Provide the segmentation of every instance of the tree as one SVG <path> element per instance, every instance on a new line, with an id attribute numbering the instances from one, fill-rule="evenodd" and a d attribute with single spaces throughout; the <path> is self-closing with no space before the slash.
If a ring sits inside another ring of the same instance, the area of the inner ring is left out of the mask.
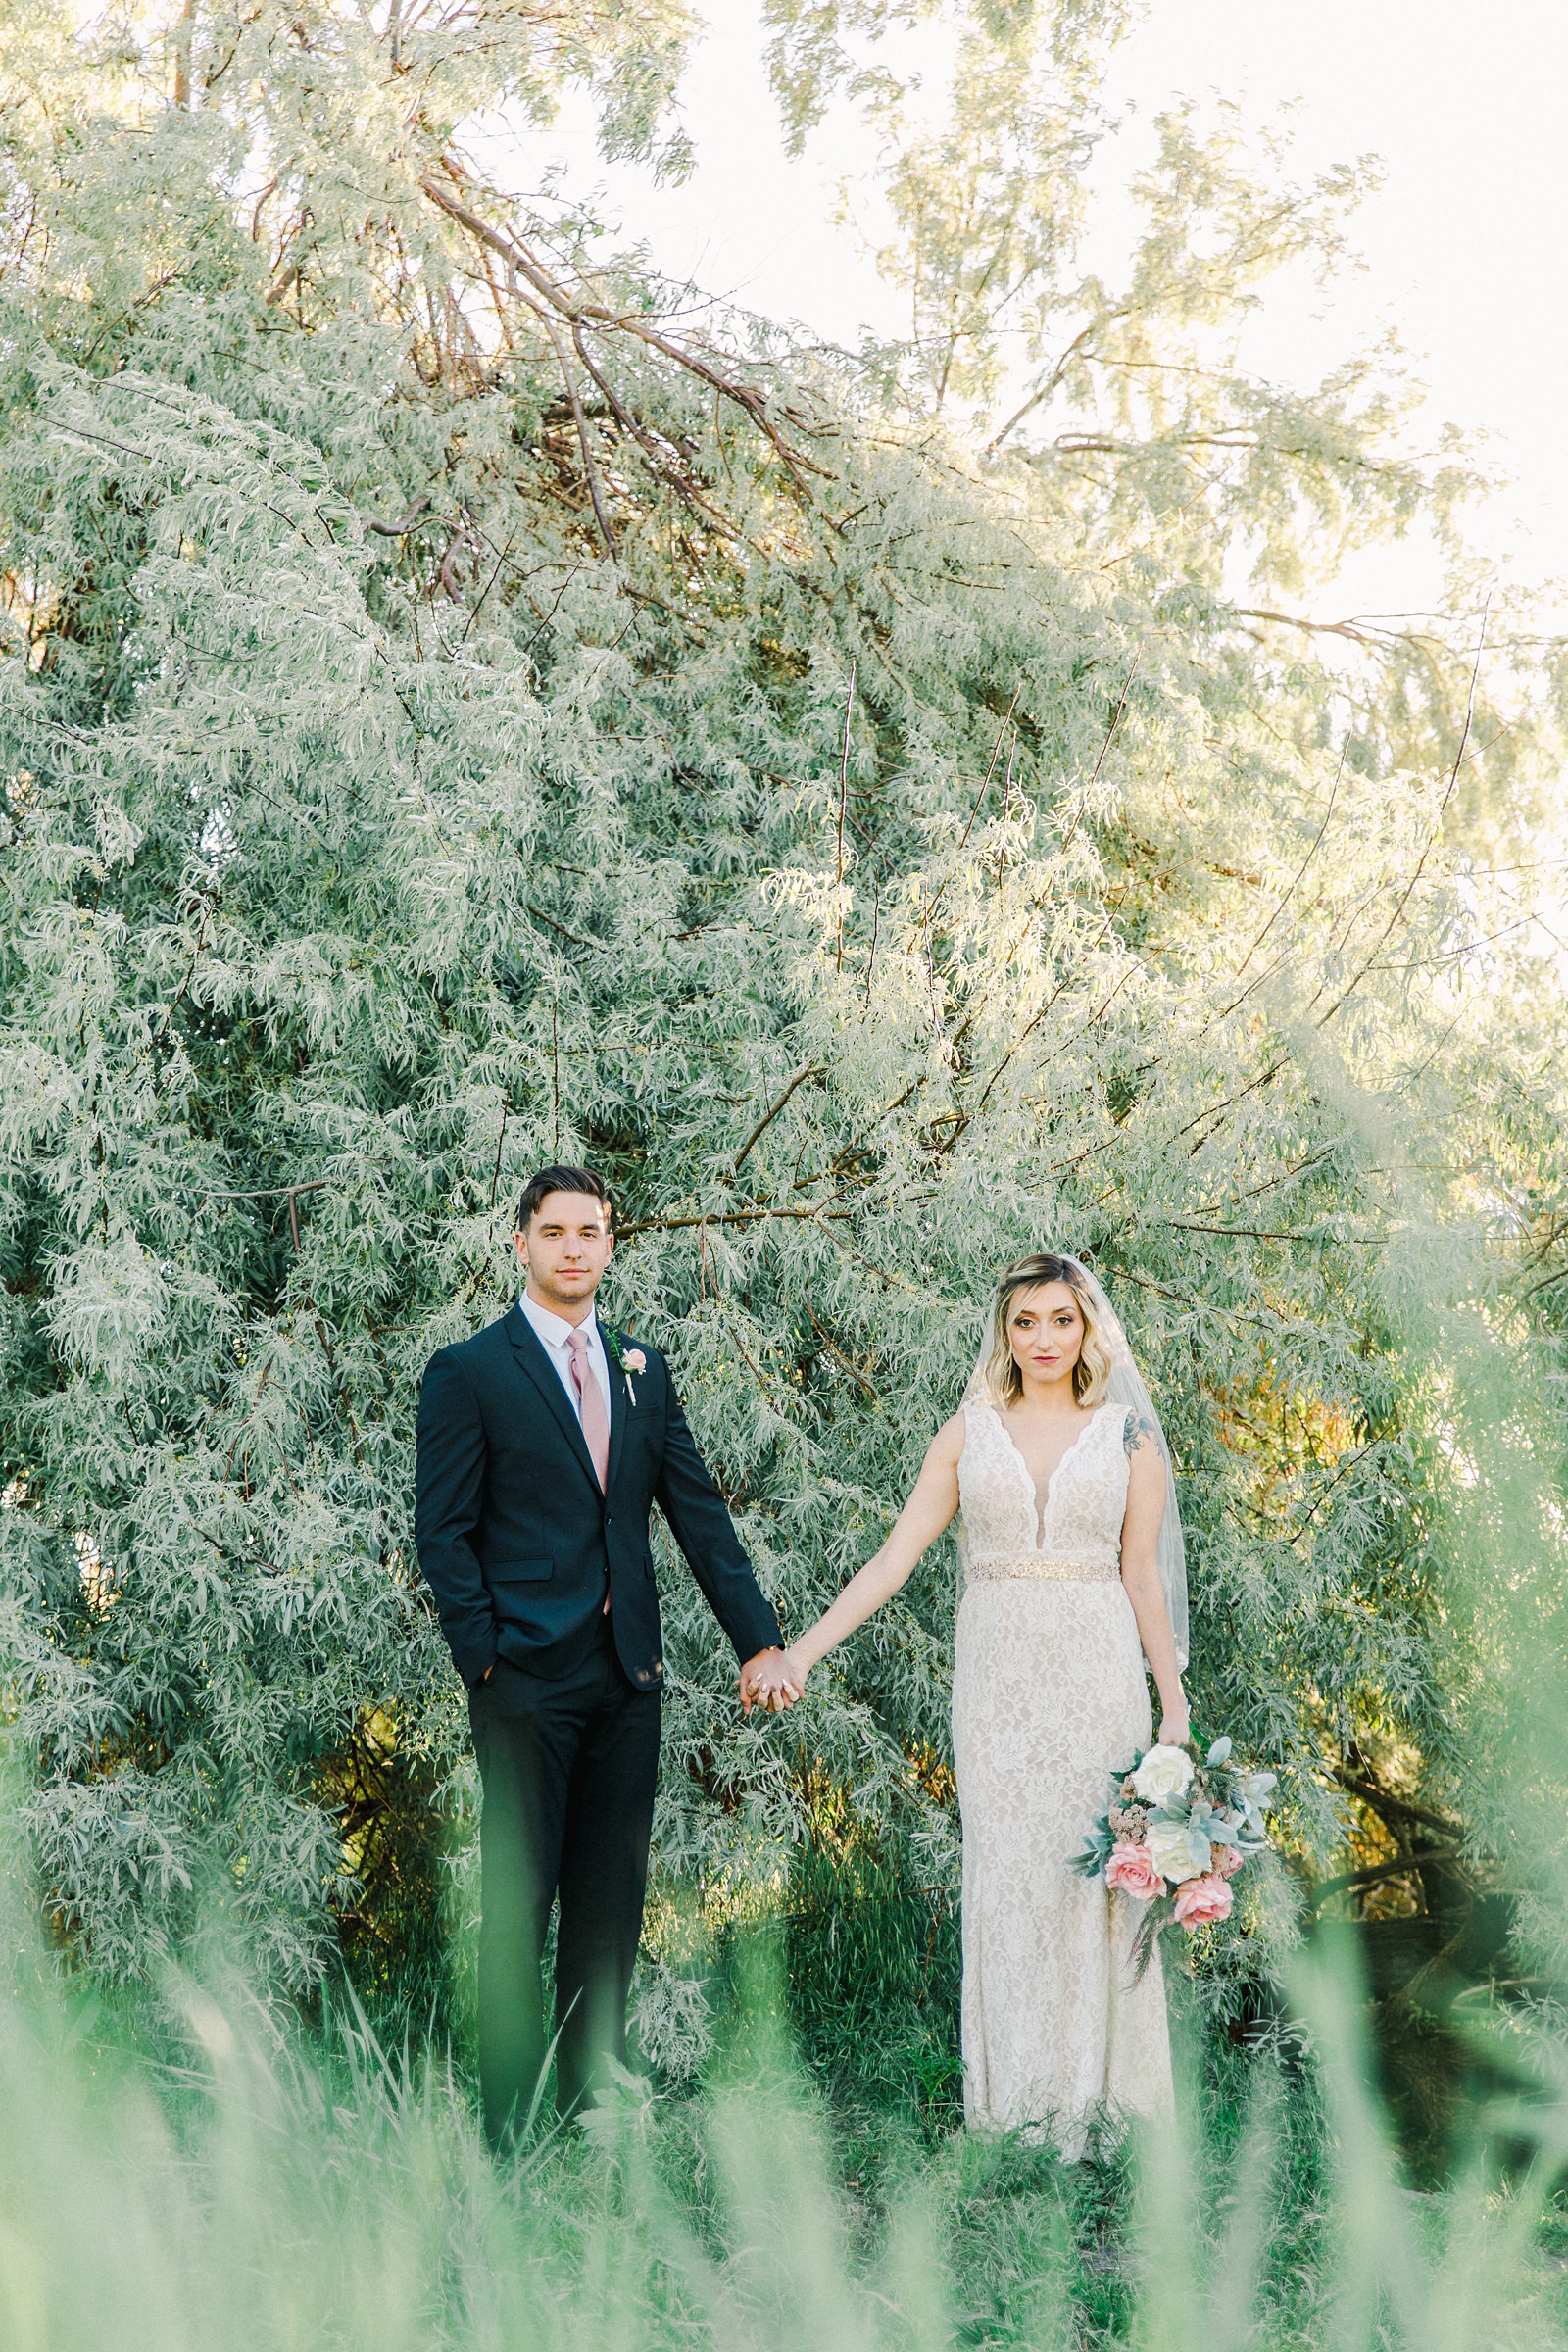
<path id="1" fill-rule="evenodd" d="M 799 1622 L 878 1539 L 973 1358 L 992 1269 L 1047 1237 L 1095 1253 L 1168 1408 L 1193 1537 L 1200 1712 L 1286 1767 L 1303 1845 L 1335 1839 L 1335 1783 L 1400 1740 L 1440 1792 L 1456 1774 L 1444 1404 L 1391 1318 L 1381 1243 L 1406 1205 L 1363 1113 L 1366 1091 L 1416 1102 L 1489 902 L 1443 826 L 1513 789 L 1541 728 L 1482 754 L 1485 681 L 1436 644 L 1370 661 L 1351 691 L 1225 600 L 1223 550 L 1250 535 L 1287 586 L 1311 555 L 1452 497 L 1391 450 L 1395 409 L 1365 376 L 1252 412 L 1234 376 L 1156 398 L 1128 390 L 1141 358 L 1234 318 L 1266 259 L 1333 245 L 1339 182 L 1265 202 L 1237 157 L 1171 123 L 1129 297 L 1077 287 L 1093 318 L 1040 401 L 1106 382 L 1118 432 L 1000 459 L 937 415 L 937 391 L 991 382 L 978 250 L 998 227 L 1047 354 L 1056 175 L 975 192 L 968 225 L 938 237 L 946 361 L 921 326 L 903 379 L 791 351 L 756 321 L 677 334 L 646 264 L 605 260 L 581 217 L 511 204 L 461 156 L 464 122 L 590 78 L 621 147 L 658 140 L 686 20 L 653 2 L 642 12 L 184 11 L 171 74 L 189 103 L 158 103 L 159 41 L 72 41 L 42 13 L 7 29 L 0 720 L 9 797 L 4 931 L 5 1648 L 41 1883 L 69 1948 L 108 1976 L 135 1974 L 215 1911 L 278 1986 L 314 1983 L 340 1934 L 370 1977 L 436 1931 L 442 1805 L 463 1804 L 463 1714 L 410 1546 L 411 1421 L 421 1363 L 505 1303 L 512 1198 L 542 1157 L 586 1156 L 610 1175 L 622 1218 L 612 1311 L 670 1350 L 697 1428 L 786 1621 Z M 772 1878 L 800 1839 L 873 1841 L 910 1881 L 951 1888 L 956 1824 L 945 1759 L 952 1571 L 935 1560 L 783 1727 L 739 1723 L 714 1629 L 666 1556 L 669 1703 L 659 1866 L 722 1902 Z M 1081 55 L 1055 97 L 1064 153 L 1092 129 L 1093 76 Z M 1202 418 L 1235 445 L 1183 511 Z M 940 207 L 901 195 L 916 252 Z M 974 31 L 957 89 L 984 91 Z"/>

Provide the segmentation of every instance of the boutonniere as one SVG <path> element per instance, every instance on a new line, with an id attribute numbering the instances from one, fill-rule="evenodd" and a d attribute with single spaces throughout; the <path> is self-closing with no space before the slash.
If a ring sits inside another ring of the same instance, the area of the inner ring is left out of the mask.
<path id="1" fill-rule="evenodd" d="M 631 1375 L 646 1373 L 647 1361 L 644 1351 L 637 1348 L 623 1346 L 619 1336 L 612 1332 L 607 1335 L 617 1363 L 626 1379 L 628 1397 L 632 1407 L 637 1403 Z"/>

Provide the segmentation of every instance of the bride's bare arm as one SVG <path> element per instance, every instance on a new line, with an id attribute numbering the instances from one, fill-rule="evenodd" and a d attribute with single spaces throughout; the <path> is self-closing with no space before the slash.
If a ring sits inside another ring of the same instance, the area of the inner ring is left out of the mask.
<path id="1" fill-rule="evenodd" d="M 1144 1430 L 1129 1439 L 1130 1462 L 1129 1487 L 1121 1548 L 1122 1581 L 1131 1600 L 1143 1650 L 1154 1677 L 1161 1704 L 1160 1739 L 1180 1745 L 1189 1736 L 1188 1706 L 1177 1662 L 1175 1642 L 1157 1560 L 1157 1541 L 1167 1496 L 1166 1467 L 1157 1443 Z"/>
<path id="2" fill-rule="evenodd" d="M 782 1652 L 769 1656 L 742 1690 L 743 1707 L 754 1699 L 767 1706 L 790 1703 L 801 1694 L 808 1669 L 869 1617 L 906 1584 L 924 1552 L 949 1525 L 959 1507 L 957 1465 L 965 1428 L 960 1412 L 944 1425 L 931 1443 L 915 1486 L 882 1547 L 853 1577 L 822 1616 Z"/>

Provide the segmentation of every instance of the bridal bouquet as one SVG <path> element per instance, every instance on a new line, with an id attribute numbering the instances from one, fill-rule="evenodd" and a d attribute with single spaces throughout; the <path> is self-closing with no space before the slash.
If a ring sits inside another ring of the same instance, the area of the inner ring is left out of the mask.
<path id="1" fill-rule="evenodd" d="M 1232 1910 L 1231 1881 L 1247 1862 L 1269 1845 L 1264 1817 L 1277 1782 L 1273 1772 L 1241 1772 L 1231 1764 L 1232 1740 L 1221 1737 L 1201 1755 L 1196 1746 L 1153 1745 L 1111 1779 L 1107 1810 L 1095 1821 L 1071 1866 L 1087 1877 L 1100 1876 L 1149 1910 L 1139 1932 L 1140 1973 L 1159 1932 L 1174 1920 L 1191 1934 L 1200 1926 L 1225 1919 Z"/>

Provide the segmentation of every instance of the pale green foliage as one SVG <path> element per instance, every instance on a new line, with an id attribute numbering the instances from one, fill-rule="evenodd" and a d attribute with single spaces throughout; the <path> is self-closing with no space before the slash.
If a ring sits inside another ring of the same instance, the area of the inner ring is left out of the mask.
<path id="1" fill-rule="evenodd" d="M 1282 271 L 1308 270 L 1321 289 L 1356 266 L 1348 220 L 1377 173 L 1367 160 L 1293 182 L 1285 135 L 1250 133 L 1236 106 L 1218 102 L 1206 126 L 1190 101 L 1159 119 L 1156 157 L 1131 183 L 1136 227 L 1120 283 L 1082 268 L 1089 163 L 1114 126 L 1099 102 L 1099 73 L 1120 27 L 1117 12 L 973 8 L 963 11 L 951 90 L 934 123 L 899 89 L 876 106 L 886 151 L 885 194 L 897 236 L 877 257 L 884 273 L 909 291 L 912 397 L 970 416 L 990 457 L 1022 434 L 1045 484 L 1095 527 L 1102 554 L 1181 575 L 1190 593 L 1219 594 L 1229 559 L 1245 549 L 1256 593 L 1295 592 L 1366 540 L 1402 532 L 1416 516 L 1444 527 L 1475 480 L 1452 434 L 1437 454 L 1412 449 L 1403 430 L 1418 396 L 1392 341 L 1346 362 L 1309 392 L 1261 380 L 1242 361 L 1247 323 Z"/>
<path id="2" fill-rule="evenodd" d="M 810 131 L 820 123 L 833 97 L 843 94 L 888 119 L 920 84 L 901 34 L 957 19 L 967 50 L 965 80 L 983 63 L 979 44 L 989 44 L 999 83 L 1010 78 L 1014 100 L 1019 100 L 1018 68 L 1038 58 L 1081 107 L 1093 107 L 1104 55 L 1134 19 L 1134 0 L 969 0 L 957 9 L 942 7 L 942 0 L 763 0 L 762 19 L 771 34 L 766 60 L 792 150 L 798 152 Z"/>
<path id="3" fill-rule="evenodd" d="M 905 94 L 908 79 L 894 71 L 898 36 L 932 21 L 938 14 L 940 0 L 764 0 L 761 18 L 771 36 L 766 53 L 770 79 L 780 107 L 790 152 L 800 153 L 809 132 L 819 126 L 831 99 L 841 91 L 858 100 L 884 104 Z M 879 44 L 892 35 L 887 51 Z"/>
<path id="4" fill-rule="evenodd" d="M 580 1154 L 612 1177 L 623 1221 L 610 1312 L 665 1348 L 767 1589 L 798 1626 L 879 1540 L 970 1366 L 998 1264 L 1047 1241 L 1093 1250 L 1143 1353 L 1182 1463 L 1202 1719 L 1283 1767 L 1304 1850 L 1337 1837 L 1333 1775 L 1351 1753 L 1404 1741 L 1439 1788 L 1458 1767 L 1439 1655 L 1459 1675 L 1442 1389 L 1392 1312 L 1379 1250 L 1408 1206 L 1382 1147 L 1426 1144 L 1421 1085 L 1467 1002 L 1447 975 L 1492 903 L 1445 838 L 1467 677 L 1435 653 L 1368 670 L 1337 710 L 1315 666 L 1268 662 L 1218 597 L 1223 546 L 1255 529 L 1279 578 L 1317 531 L 1387 527 L 1420 488 L 1375 456 L 1382 413 L 1352 390 L 1298 404 L 1323 465 L 1255 438 L 1196 520 L 1141 536 L 1202 392 L 1077 466 L 988 471 L 940 424 L 734 320 L 733 357 L 675 338 L 646 270 L 589 266 L 570 220 L 519 218 L 461 163 L 455 134 L 472 111 L 602 74 L 619 140 L 653 138 L 678 13 L 425 18 L 194 14 L 202 107 L 128 117 L 127 74 L 24 18 L 7 36 L 0 753 L 10 797 L 3 923 L 4 1635 L 39 1873 L 70 1948 L 131 1975 L 214 1917 L 274 1984 L 309 1984 L 378 1850 L 350 1794 L 371 1763 L 419 1819 L 442 1787 L 461 1814 L 464 1711 L 410 1551 L 413 1407 L 423 1361 L 508 1301 L 510 1200 L 532 1164 Z M 952 1891 L 956 1825 L 945 1769 L 952 1567 L 937 1555 L 781 1725 L 738 1721 L 729 1659 L 683 1568 L 664 1553 L 669 1702 L 658 1867 L 718 1908 L 777 1900 L 791 1846 L 832 1794 L 927 1884 Z M 1151 189 L 1143 308 L 1100 303 L 1106 368 L 1245 304 L 1270 200 L 1177 122 Z M 1288 197 L 1263 260 L 1323 245 L 1333 187 Z M 667 1976 L 646 1997 L 668 2053 L 701 2043 L 691 1998 Z M 1466 755 L 1495 802 L 1540 737 Z"/>

